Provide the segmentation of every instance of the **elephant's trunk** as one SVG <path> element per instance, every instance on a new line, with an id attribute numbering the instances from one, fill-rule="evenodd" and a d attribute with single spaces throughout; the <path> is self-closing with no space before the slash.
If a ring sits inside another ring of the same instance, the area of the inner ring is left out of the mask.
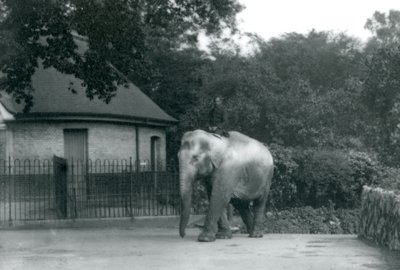
<path id="1" fill-rule="evenodd" d="M 182 239 L 185 235 L 185 230 L 187 225 L 189 221 L 191 209 L 192 199 L 192 191 L 193 187 L 194 175 L 186 173 L 181 171 L 180 174 L 180 182 L 181 204 L 181 208 L 180 223 L 179 232 Z"/>

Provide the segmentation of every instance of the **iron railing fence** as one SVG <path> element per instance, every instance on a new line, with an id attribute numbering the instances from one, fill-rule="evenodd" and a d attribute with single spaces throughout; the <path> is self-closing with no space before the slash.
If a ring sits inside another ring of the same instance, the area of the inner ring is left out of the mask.
<path id="1" fill-rule="evenodd" d="M 53 160 L 0 160 L 0 222 L 5 222 L 37 220 L 86 218 L 103 218 L 166 215 L 180 215 L 179 174 L 175 166 L 166 166 L 160 162 L 153 166 L 147 161 L 133 162 L 133 160 L 105 160 L 69 161 L 55 156 Z M 196 206 L 192 210 L 197 213 Z"/>

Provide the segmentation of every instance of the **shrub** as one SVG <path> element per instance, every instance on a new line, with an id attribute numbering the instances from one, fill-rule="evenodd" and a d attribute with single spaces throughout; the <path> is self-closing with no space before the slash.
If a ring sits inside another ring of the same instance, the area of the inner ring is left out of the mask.
<path id="1" fill-rule="evenodd" d="M 324 206 L 328 206 L 332 203 L 337 208 L 348 208 L 359 207 L 363 184 L 372 184 L 378 182 L 379 166 L 375 158 L 363 152 L 313 149 L 300 149 L 288 148 L 277 145 L 271 145 L 270 148 L 274 158 L 275 168 L 273 181 L 270 194 L 269 205 L 270 209 L 284 209 L 290 207 L 296 207 L 309 205 L 316 208 Z"/>
<path id="2" fill-rule="evenodd" d="M 298 180 L 297 185 L 298 186 L 299 198 L 304 204 L 316 207 L 326 206 L 329 200 L 343 206 L 344 203 L 347 208 L 348 201 L 352 198 L 348 198 L 349 184 L 351 180 L 351 168 L 344 158 L 338 152 L 328 151 L 313 151 L 310 153 L 306 153 L 305 158 L 299 159 L 300 164 L 297 176 Z"/>
<path id="3" fill-rule="evenodd" d="M 296 150 L 291 148 L 286 148 L 276 144 L 274 144 L 269 147 L 274 159 L 274 175 L 272 183 L 271 188 L 269 199 L 269 208 L 280 209 L 293 206 L 296 204 L 297 191 L 297 187 L 294 175 L 298 169 L 298 165 L 295 159 Z"/>
<path id="4" fill-rule="evenodd" d="M 381 166 L 383 167 L 380 167 L 378 176 L 379 180 L 374 183 L 375 185 L 384 189 L 389 190 L 395 191 L 396 193 L 400 193 L 400 169 L 387 167 Z"/>
<path id="5" fill-rule="evenodd" d="M 383 245 L 395 250 L 400 250 L 400 195 L 398 195 L 392 191 L 383 190 L 382 188 L 372 188 L 365 186 L 362 197 L 363 201 L 361 210 L 360 229 L 359 236 L 372 240 L 379 244 Z"/>
<path id="6" fill-rule="evenodd" d="M 337 208 L 352 208 L 360 205 L 361 194 L 363 185 L 372 183 L 377 180 L 378 170 L 378 163 L 366 153 L 355 152 L 351 151 L 347 153 L 342 151 L 336 151 L 317 150 L 306 154 L 306 157 L 298 161 L 302 163 L 299 165 L 298 182 L 299 192 L 303 202 L 314 207 L 327 206 L 331 200 Z"/>

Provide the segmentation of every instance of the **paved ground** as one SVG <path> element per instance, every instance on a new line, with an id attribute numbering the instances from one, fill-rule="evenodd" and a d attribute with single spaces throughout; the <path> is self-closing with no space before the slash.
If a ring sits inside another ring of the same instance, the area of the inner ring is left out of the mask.
<path id="1" fill-rule="evenodd" d="M 270 269 L 274 270 L 287 269 L 311 269 L 322 270 L 329 269 L 352 270 L 365 269 L 400 270 L 400 253 L 378 248 L 359 240 L 353 235 L 266 235 L 261 239 L 251 239 L 242 234 L 235 234 L 233 239 L 227 240 L 218 240 L 213 243 L 200 243 L 196 241 L 199 229 L 193 228 L 187 230 L 187 236 L 183 239 L 179 238 L 177 229 L 170 226 L 166 228 L 148 228 L 144 226 L 127 226 L 116 228 L 103 227 L 93 228 L 46 229 L 34 230 L 0 230 L 0 270 L 27 269 L 41 270 L 50 269 L 83 269 L 87 270 L 96 269 L 116 269 L 120 270 L 129 269 L 169 269 L 173 270 L 184 269 Z"/>

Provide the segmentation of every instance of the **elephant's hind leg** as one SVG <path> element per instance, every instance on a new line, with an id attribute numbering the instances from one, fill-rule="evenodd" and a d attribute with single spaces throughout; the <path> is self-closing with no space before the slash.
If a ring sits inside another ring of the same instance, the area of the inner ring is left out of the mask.
<path id="1" fill-rule="evenodd" d="M 239 199 L 232 199 L 231 202 L 234 207 L 238 210 L 241 217 L 247 229 L 247 231 L 250 235 L 251 234 L 254 228 L 254 216 L 250 209 L 250 203 L 247 201 L 242 201 Z"/>
<path id="2" fill-rule="evenodd" d="M 259 238 L 263 237 L 264 229 L 264 222 L 265 208 L 267 200 L 267 195 L 266 195 L 254 201 L 253 205 L 254 209 L 254 227 L 252 233 L 251 231 L 249 237 L 255 238 Z"/>

